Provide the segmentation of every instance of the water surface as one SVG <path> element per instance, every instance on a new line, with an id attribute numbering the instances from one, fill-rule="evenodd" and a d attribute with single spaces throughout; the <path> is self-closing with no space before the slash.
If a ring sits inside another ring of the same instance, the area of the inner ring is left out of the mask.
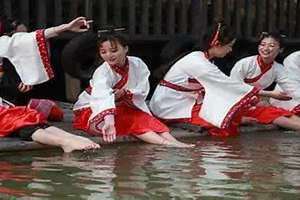
<path id="1" fill-rule="evenodd" d="M 274 132 L 276 133 L 249 133 L 234 138 L 222 139 L 207 137 L 201 137 L 187 141 L 197 143 L 196 149 L 167 148 L 141 143 L 106 145 L 100 151 L 86 153 L 78 152 L 67 155 L 59 151 L 36 151 L 5 153 L 0 154 L 0 199 L 28 199 L 33 200 L 56 199 L 87 199 L 91 200 L 106 199 L 246 199 L 300 199 L 300 137 L 292 133 Z"/>

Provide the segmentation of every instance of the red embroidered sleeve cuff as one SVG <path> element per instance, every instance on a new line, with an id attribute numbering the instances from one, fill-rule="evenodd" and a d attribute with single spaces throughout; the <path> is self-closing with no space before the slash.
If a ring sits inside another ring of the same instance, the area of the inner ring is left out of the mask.
<path id="1" fill-rule="evenodd" d="M 42 29 L 36 31 L 36 39 L 40 56 L 46 72 L 49 78 L 50 79 L 54 77 L 54 72 L 50 62 L 50 58 L 48 50 L 47 41 L 45 37 L 44 30 Z"/>
<path id="2" fill-rule="evenodd" d="M 107 109 L 99 113 L 94 117 L 90 120 L 91 125 L 92 123 L 97 125 L 101 123 L 104 119 L 105 116 L 108 115 L 115 114 L 115 110 L 117 109 L 114 108 L 109 108 L 111 109 Z"/>

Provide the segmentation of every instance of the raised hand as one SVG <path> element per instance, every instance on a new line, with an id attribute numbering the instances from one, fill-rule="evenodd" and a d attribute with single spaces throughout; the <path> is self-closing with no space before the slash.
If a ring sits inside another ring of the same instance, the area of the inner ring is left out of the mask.
<path id="1" fill-rule="evenodd" d="M 67 24 L 65 25 L 67 30 L 75 32 L 82 32 L 87 31 L 90 27 L 90 23 L 94 22 L 92 21 L 94 20 L 86 20 L 86 18 L 84 17 L 78 17 Z"/>

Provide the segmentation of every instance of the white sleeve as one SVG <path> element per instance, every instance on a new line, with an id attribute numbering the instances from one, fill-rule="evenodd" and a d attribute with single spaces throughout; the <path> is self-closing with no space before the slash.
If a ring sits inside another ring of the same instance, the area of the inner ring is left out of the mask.
<path id="1" fill-rule="evenodd" d="M 251 97 L 256 94 L 256 90 L 253 86 L 234 80 L 227 76 L 223 73 L 213 64 L 208 61 L 204 61 L 204 58 L 198 61 L 193 63 L 191 62 L 181 68 L 183 70 L 190 76 L 196 78 L 199 82 L 205 89 L 205 93 L 200 112 L 200 116 L 207 121 L 220 128 L 225 128 L 229 126 L 232 118 L 235 112 L 239 112 L 243 107 L 251 101 Z"/>
<path id="2" fill-rule="evenodd" d="M 288 72 L 286 68 L 281 65 L 280 66 L 276 66 L 276 81 L 278 85 L 283 91 L 289 93 L 287 94 L 291 95 L 295 92 L 296 88 L 294 88 L 295 86 L 295 84 L 292 84 L 288 77 Z"/>
<path id="3" fill-rule="evenodd" d="M 0 57 L 4 57 L 10 60 L 10 61 L 14 66 L 23 83 L 27 85 L 34 85 L 42 83 L 54 77 L 54 72 L 51 65 L 50 60 L 47 43 L 46 39 L 44 35 L 44 30 L 39 30 L 29 33 L 14 33 L 12 37 L 4 36 L 0 37 Z"/>
<path id="4" fill-rule="evenodd" d="M 140 59 L 138 61 L 137 71 L 138 69 L 137 76 L 138 77 L 134 77 L 138 79 L 136 82 L 137 84 L 135 88 L 129 90 L 136 98 L 145 100 L 149 92 L 150 88 L 149 80 L 150 72 L 148 69 L 147 65 Z"/>
<path id="5" fill-rule="evenodd" d="M 230 76 L 231 78 L 240 82 L 244 82 L 244 80 L 246 77 L 246 73 L 244 67 L 242 66 L 244 66 L 243 62 L 244 64 L 243 60 L 241 60 L 236 63 L 235 64 L 232 69 L 230 73 Z"/>
<path id="6" fill-rule="evenodd" d="M 113 92 L 112 85 L 111 75 L 109 71 L 105 65 L 104 64 L 98 68 L 95 72 L 92 79 L 91 84 L 92 89 L 91 92 L 91 96 L 90 105 L 92 110 L 92 114 L 91 118 L 93 118 L 98 115 L 102 115 L 102 117 L 104 117 L 103 112 L 105 112 L 109 110 L 113 112 L 115 108 L 115 100 Z"/>

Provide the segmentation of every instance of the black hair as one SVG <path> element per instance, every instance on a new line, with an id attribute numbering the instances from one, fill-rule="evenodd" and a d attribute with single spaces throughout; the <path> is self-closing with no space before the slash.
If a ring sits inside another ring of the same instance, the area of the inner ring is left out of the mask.
<path id="1" fill-rule="evenodd" d="M 232 28 L 225 24 L 221 22 L 219 22 L 219 23 L 208 31 L 207 34 L 204 35 L 202 45 L 202 50 L 206 51 L 210 48 L 211 48 L 210 44 L 213 39 L 213 38 L 218 30 L 218 27 L 220 23 L 219 32 L 218 41 L 221 46 L 225 45 L 236 39 L 236 35 Z"/>
<path id="2" fill-rule="evenodd" d="M 102 60 L 98 52 L 100 47 L 102 43 L 107 41 L 111 42 L 112 45 L 116 45 L 118 43 L 122 45 L 123 47 L 127 47 L 128 46 L 128 42 L 126 38 L 119 32 L 124 30 L 126 29 L 120 28 L 121 29 L 115 28 L 110 27 L 109 29 L 101 30 L 98 31 L 97 49 L 97 56 L 98 60 Z"/>
<path id="3" fill-rule="evenodd" d="M 116 42 L 120 43 L 121 45 L 125 47 L 128 46 L 128 43 L 125 37 L 125 36 L 122 35 L 118 29 L 111 28 L 107 30 L 102 30 L 98 31 L 98 46 L 102 44 L 103 42 L 108 41 L 115 43 Z"/>
<path id="4" fill-rule="evenodd" d="M 285 44 L 285 39 L 283 39 L 287 37 L 279 31 L 274 31 L 272 32 L 262 32 L 259 39 L 258 44 L 259 45 L 263 39 L 271 37 L 272 38 L 278 42 L 279 43 L 279 47 L 282 48 L 284 48 Z"/>
<path id="5" fill-rule="evenodd" d="M 23 24 L 25 24 L 20 21 L 20 20 L 12 18 L 11 19 L 3 18 L 3 24 L 4 28 L 3 32 L 6 36 L 7 35 L 11 36 L 16 30 L 18 26 Z"/>
<path id="6" fill-rule="evenodd" d="M 179 60 L 188 54 L 194 51 L 206 51 L 210 48 L 210 43 L 216 32 L 218 28 L 219 24 L 221 25 L 220 27 L 218 40 L 220 45 L 225 45 L 231 42 L 235 38 L 235 34 L 230 27 L 222 23 L 218 23 L 214 27 L 209 29 L 207 33 L 204 35 L 202 45 L 200 41 L 198 41 L 190 36 L 184 36 L 180 35 L 174 38 L 168 42 L 162 50 L 161 56 L 161 65 L 159 69 L 155 70 L 154 75 L 155 79 L 161 80 L 169 70 L 173 64 L 174 64 Z M 181 48 L 179 49 L 172 49 L 174 48 Z"/>

